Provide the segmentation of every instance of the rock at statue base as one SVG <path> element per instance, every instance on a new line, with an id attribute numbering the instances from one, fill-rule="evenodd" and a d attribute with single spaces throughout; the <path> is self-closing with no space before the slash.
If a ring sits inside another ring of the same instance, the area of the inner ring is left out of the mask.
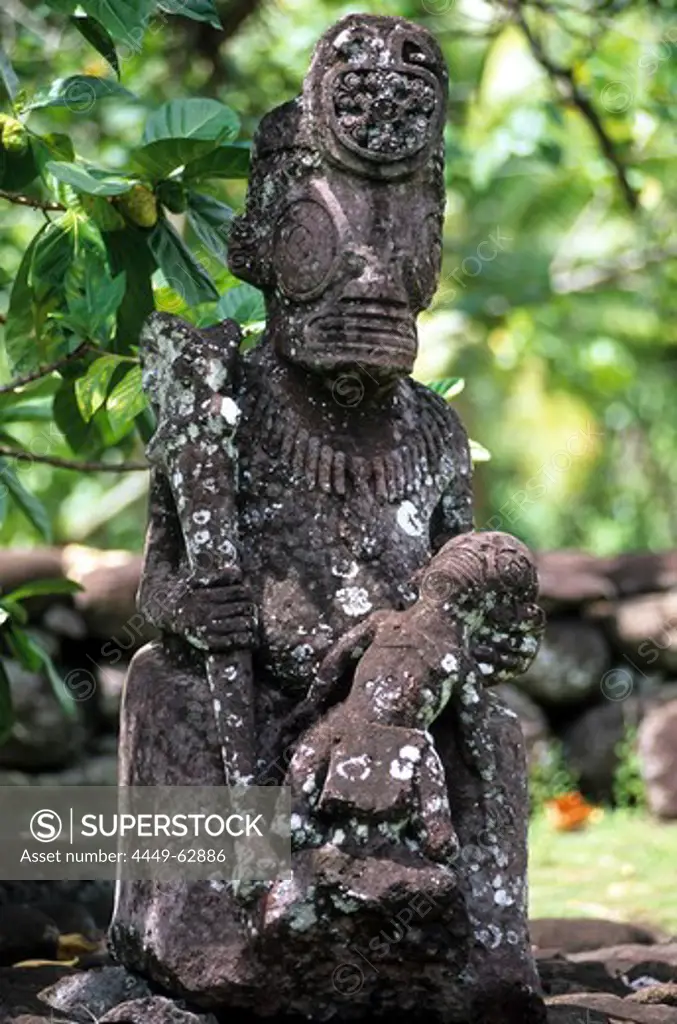
<path id="1" fill-rule="evenodd" d="M 546 1021 L 526 933 L 526 802 L 523 742 L 518 720 L 496 701 L 484 742 L 496 748 L 503 775 L 489 786 L 475 778 L 454 751 L 452 733 L 437 740 L 458 769 L 448 791 L 461 845 L 457 858 L 447 867 L 433 866 L 405 849 L 396 862 L 385 858 L 350 859 L 336 843 L 296 856 L 293 882 L 280 881 L 270 894 L 271 905 L 265 908 L 266 929 L 260 930 L 261 908 L 246 913 L 222 883 L 125 883 L 120 892 L 112 936 L 115 952 L 128 967 L 204 1008 L 242 1007 L 266 1017 L 285 1012 L 337 1020 L 388 1019 L 396 1015 L 446 1024 L 536 1024 Z M 219 769 L 216 737 L 211 736 L 215 770 Z"/>

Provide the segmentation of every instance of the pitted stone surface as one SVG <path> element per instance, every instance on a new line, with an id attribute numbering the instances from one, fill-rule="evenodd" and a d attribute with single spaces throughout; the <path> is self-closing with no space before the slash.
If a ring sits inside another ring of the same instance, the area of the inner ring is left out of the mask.
<path id="1" fill-rule="evenodd" d="M 447 402 L 409 377 L 417 351 L 417 315 L 430 303 L 439 278 L 444 197 L 443 140 L 448 73 L 438 45 L 425 29 L 398 18 L 352 14 L 320 39 L 301 96 L 268 114 L 257 131 L 245 214 L 235 221 L 229 251 L 230 270 L 264 291 L 268 323 L 262 343 L 242 356 L 233 322 L 202 332 L 166 314 L 151 318 L 142 351 L 144 385 L 157 414 L 158 427 L 148 449 L 153 485 L 140 608 L 162 635 L 133 659 L 122 710 L 121 781 L 127 784 L 291 783 L 294 796 L 292 877 L 248 890 L 211 883 L 123 883 L 110 936 L 120 962 L 197 1007 L 348 1020 L 396 1016 L 455 1024 L 542 1024 L 546 1021 L 526 929 L 526 770 L 519 721 L 488 688 L 524 672 L 536 653 L 543 626 L 533 562 L 524 547 L 505 534 L 473 533 L 470 454 L 465 430 Z"/>

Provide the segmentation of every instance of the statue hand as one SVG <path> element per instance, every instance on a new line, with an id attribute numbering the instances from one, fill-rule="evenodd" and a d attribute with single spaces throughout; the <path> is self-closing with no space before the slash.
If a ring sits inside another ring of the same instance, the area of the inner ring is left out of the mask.
<path id="1" fill-rule="evenodd" d="M 543 611 L 536 604 L 529 604 L 514 610 L 510 620 L 504 624 L 499 624 L 493 619 L 488 630 L 492 635 L 485 638 L 479 633 L 472 645 L 471 652 L 486 686 L 507 681 L 526 672 L 534 659 L 545 627 L 545 617 Z"/>
<path id="2" fill-rule="evenodd" d="M 209 586 L 190 586 L 177 616 L 183 634 L 193 646 L 211 653 L 224 653 L 240 650 L 250 650 L 257 645 L 259 636 L 258 611 L 247 587 L 239 583 L 222 583 Z"/>

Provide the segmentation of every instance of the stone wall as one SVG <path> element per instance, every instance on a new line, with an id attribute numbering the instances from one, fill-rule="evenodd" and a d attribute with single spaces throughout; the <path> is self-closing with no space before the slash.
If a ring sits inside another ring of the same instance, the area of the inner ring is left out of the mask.
<path id="1" fill-rule="evenodd" d="M 639 727 L 639 749 L 653 809 L 664 817 L 677 817 L 677 552 L 631 554 L 605 560 L 570 550 L 540 554 L 541 601 L 548 614 L 547 636 L 536 661 L 517 686 L 502 687 L 504 697 L 518 713 L 533 757 L 539 757 L 550 737 L 561 739 L 569 764 L 580 775 L 582 791 L 592 800 L 609 800 L 617 761 L 616 747 L 629 727 Z M 46 678 L 26 672 L 6 658 L 17 710 L 17 723 L 10 741 L 0 748 L 0 784 L 49 782 L 102 784 L 115 782 L 115 736 L 120 693 L 128 659 L 153 633 L 134 606 L 141 559 L 126 552 L 105 552 L 74 546 L 5 552 L 0 555 L 0 587 L 4 593 L 27 581 L 66 576 L 81 583 L 85 589 L 73 597 L 37 598 L 27 604 L 32 630 L 52 655 L 78 708 L 74 721 L 65 715 Z"/>

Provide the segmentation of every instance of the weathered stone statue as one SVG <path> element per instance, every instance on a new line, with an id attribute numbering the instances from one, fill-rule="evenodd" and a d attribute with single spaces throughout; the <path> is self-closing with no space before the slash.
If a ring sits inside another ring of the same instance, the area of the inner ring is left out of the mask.
<path id="1" fill-rule="evenodd" d="M 444 197 L 443 150 L 447 71 L 437 43 L 426 31 L 398 18 L 354 15 L 329 30 L 317 47 L 302 95 L 264 117 L 256 138 L 246 212 L 234 225 L 229 258 L 232 271 L 264 291 L 268 326 L 262 342 L 243 357 L 233 322 L 201 332 L 170 316 L 153 317 L 142 354 L 146 386 L 159 423 L 147 453 L 154 469 L 141 607 L 162 635 L 135 657 L 127 681 L 122 720 L 122 782 L 140 785 L 215 785 L 252 781 L 292 786 L 293 877 L 244 889 L 224 883 L 121 883 L 110 940 L 119 959 L 167 990 L 204 1007 L 248 1008 L 255 1017 L 297 1012 L 317 1020 L 404 1016 L 459 1024 L 537 1024 L 545 1019 L 526 931 L 526 782 L 520 725 L 486 686 L 524 671 L 535 653 L 542 626 L 533 565 L 525 548 L 504 534 L 472 533 L 471 462 L 464 428 L 446 402 L 410 377 L 417 349 L 416 315 L 430 303 L 439 275 Z"/>

